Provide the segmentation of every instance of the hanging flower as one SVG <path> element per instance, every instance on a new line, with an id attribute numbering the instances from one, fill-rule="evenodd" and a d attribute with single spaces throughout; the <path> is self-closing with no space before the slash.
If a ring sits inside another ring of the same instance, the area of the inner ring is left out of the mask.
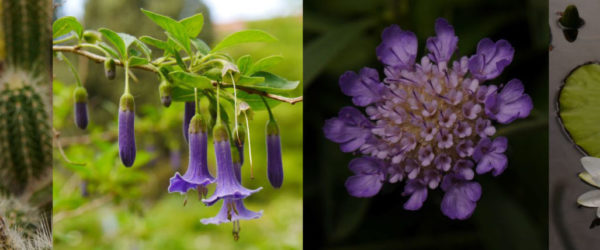
<path id="1" fill-rule="evenodd" d="M 442 203 L 442 212 L 451 219 L 465 219 L 471 216 L 481 195 L 481 186 L 474 180 L 475 174 L 491 173 L 498 177 L 506 168 L 509 162 L 504 154 L 509 143 L 505 137 L 492 138 L 496 131 L 492 121 L 505 124 L 527 117 L 533 107 L 531 98 L 525 93 L 522 83 L 515 78 L 502 87 L 483 83 L 498 77 L 511 62 L 514 54 L 512 46 L 505 40 L 495 42 L 486 38 L 479 42 L 476 54 L 470 57 L 463 56 L 455 61 L 450 60 L 457 48 L 458 39 L 452 26 L 440 17 L 435 24 L 436 36 L 427 39 L 426 46 L 429 53 L 416 63 L 418 42 L 414 33 L 406 31 L 395 25 L 386 28 L 382 34 L 382 42 L 376 49 L 377 58 L 384 64 L 384 77 L 382 81 L 376 69 L 364 68 L 357 73 L 349 71 L 341 76 L 339 82 L 342 92 L 351 97 L 354 105 L 365 108 L 366 117 L 360 110 L 353 107 L 343 107 L 337 117 L 326 120 L 323 130 L 327 139 L 340 144 L 341 151 L 363 154 L 350 163 L 350 169 L 355 175 L 346 180 L 346 188 L 351 195 L 358 197 L 370 197 L 377 194 L 386 180 L 391 183 L 405 181 L 403 196 L 409 196 L 403 207 L 407 210 L 419 210 L 427 198 L 428 191 L 440 187 L 445 193 Z"/>
<path id="2" fill-rule="evenodd" d="M 123 164 L 127 167 L 131 167 L 135 161 L 136 153 L 136 149 L 134 128 L 135 108 L 134 99 L 131 94 L 125 93 L 127 94 L 123 94 L 120 100 L 119 117 L 119 155 Z"/>
<path id="3" fill-rule="evenodd" d="M 207 142 L 208 138 L 206 125 L 200 114 L 197 114 L 191 119 L 189 131 L 189 164 L 186 173 L 182 176 L 177 172 L 170 180 L 170 184 L 168 190 L 170 193 L 177 192 L 184 194 L 191 189 L 205 190 L 207 185 L 214 182 L 214 178 L 210 173 L 208 169 L 207 152 Z"/>
<path id="4" fill-rule="evenodd" d="M 242 186 L 240 182 L 236 177 L 234 169 L 228 131 L 220 122 L 218 122 L 213 129 L 213 136 L 216 159 L 217 167 L 217 177 L 216 181 L 217 185 L 215 191 L 211 197 L 202 200 L 206 205 L 211 206 L 219 200 L 228 198 L 233 199 L 242 199 L 258 191 L 263 188 L 259 188 L 252 190 L 248 189 Z"/>
<path id="5" fill-rule="evenodd" d="M 87 107 L 88 95 L 86 89 L 80 86 L 75 88 L 74 93 L 75 104 L 74 111 L 74 118 L 76 126 L 82 129 L 86 129 L 88 124 L 88 111 Z"/>
<path id="6" fill-rule="evenodd" d="M 600 170 L 600 158 L 590 157 L 581 157 L 581 163 L 586 171 L 581 173 L 580 173 L 579 177 L 588 184 L 598 189 L 589 191 L 581 195 L 577 199 L 577 203 L 582 206 L 594 208 L 597 208 L 596 217 L 600 219 L 600 189 Z"/>

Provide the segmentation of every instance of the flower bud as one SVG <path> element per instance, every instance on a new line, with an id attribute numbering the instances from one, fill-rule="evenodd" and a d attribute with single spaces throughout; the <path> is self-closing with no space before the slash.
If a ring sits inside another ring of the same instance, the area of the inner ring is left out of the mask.
<path id="1" fill-rule="evenodd" d="M 266 132 L 267 136 L 266 140 L 267 148 L 267 170 L 268 178 L 271 184 L 275 188 L 280 188 L 282 184 L 283 180 L 283 171 L 281 149 L 279 130 L 277 123 L 271 118 L 267 123 L 266 128 Z"/>
<path id="2" fill-rule="evenodd" d="M 113 80 L 116 76 L 116 67 L 114 59 L 110 58 L 109 59 L 105 61 L 104 65 L 105 69 L 105 76 L 108 78 L 106 79 Z"/>
<path id="3" fill-rule="evenodd" d="M 135 108 L 134 99 L 132 95 L 127 93 L 122 96 L 120 101 L 119 116 L 119 153 L 122 163 L 127 167 L 131 167 L 135 160 L 136 154 L 136 150 L 134 128 Z"/>
<path id="4" fill-rule="evenodd" d="M 99 32 L 90 30 L 87 30 L 83 32 L 83 39 L 88 43 L 94 44 L 101 40 L 101 35 Z"/>
<path id="5" fill-rule="evenodd" d="M 76 126 L 80 128 L 81 129 L 86 129 L 88 124 L 88 120 L 87 103 L 88 95 L 86 89 L 82 87 L 76 87 L 74 91 L 75 106 L 74 109 L 74 118 Z"/>
<path id="6" fill-rule="evenodd" d="M 159 93 L 162 105 L 165 107 L 169 107 L 171 105 L 172 99 L 172 95 L 171 97 L 172 91 L 172 86 L 168 81 L 164 80 L 160 83 L 159 88 Z"/>

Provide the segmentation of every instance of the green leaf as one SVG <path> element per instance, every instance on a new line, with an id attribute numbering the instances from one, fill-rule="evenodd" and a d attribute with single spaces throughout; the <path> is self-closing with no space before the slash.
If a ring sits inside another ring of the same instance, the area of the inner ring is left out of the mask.
<path id="1" fill-rule="evenodd" d="M 175 57 L 177 64 L 183 70 L 185 70 L 187 68 L 180 55 L 178 49 L 176 49 L 177 45 L 170 37 L 167 42 L 168 45 L 168 49 L 169 53 Z"/>
<path id="2" fill-rule="evenodd" d="M 190 40 L 186 31 L 186 29 L 183 24 L 180 23 L 169 17 L 163 15 L 157 14 L 153 12 L 142 9 L 142 12 L 155 23 L 165 30 L 169 36 L 189 54 L 190 54 Z"/>
<path id="3" fill-rule="evenodd" d="M 250 75 L 250 73 L 247 73 L 248 71 L 251 67 L 252 61 L 252 57 L 249 55 L 246 55 L 239 57 L 237 61 L 237 66 L 239 70 L 242 75 Z"/>
<path id="4" fill-rule="evenodd" d="M 129 66 L 131 67 L 139 65 L 144 65 L 149 63 L 149 61 L 148 59 L 135 56 L 133 56 L 129 58 Z"/>
<path id="5" fill-rule="evenodd" d="M 103 42 L 101 42 L 97 45 L 107 52 L 112 56 L 115 58 L 119 58 L 119 55 L 117 51 L 116 51 L 107 44 Z"/>
<path id="6" fill-rule="evenodd" d="M 246 92 L 242 91 L 238 91 L 237 94 L 237 98 L 244 101 L 249 104 L 252 110 L 257 111 L 261 110 L 265 110 L 266 108 L 260 96 L 256 94 L 250 94 Z M 273 108 L 280 104 L 281 102 L 267 98 L 266 99 L 265 99 L 269 105 L 271 109 L 272 108 Z"/>
<path id="7" fill-rule="evenodd" d="M 254 84 L 244 84 L 241 82 L 237 85 L 247 87 L 258 90 L 265 91 L 271 93 L 285 93 L 296 89 L 299 84 L 299 81 L 290 81 L 274 74 L 267 72 L 261 71 L 252 75 L 252 77 L 263 77 L 264 81 Z"/>
<path id="8" fill-rule="evenodd" d="M 558 99 L 559 112 L 559 116 L 564 127 L 575 144 L 584 151 L 591 156 L 600 157 L 600 117 L 600 97 L 600 86 L 599 82 L 600 78 L 600 64 L 596 63 L 589 63 L 577 67 L 566 79 L 563 86 L 560 91 Z"/>
<path id="9" fill-rule="evenodd" d="M 223 39 L 223 40 L 214 47 L 212 51 L 218 51 L 228 47 L 245 43 L 262 42 L 274 42 L 278 40 L 268 33 L 260 30 L 244 30 L 231 34 Z"/>
<path id="10" fill-rule="evenodd" d="M 246 76 L 242 75 L 236 82 L 236 84 L 242 86 L 251 85 L 255 85 L 259 83 L 261 83 L 265 81 L 265 78 L 263 77 L 251 76 Z"/>
<path id="11" fill-rule="evenodd" d="M 212 81 L 208 78 L 204 76 L 199 75 L 185 72 L 181 71 L 170 72 L 169 74 L 173 80 L 176 85 L 181 85 L 188 88 L 193 89 L 193 88 L 204 89 L 212 88 Z"/>
<path id="12" fill-rule="evenodd" d="M 172 90 L 172 100 L 176 102 L 182 102 L 193 101 L 195 100 L 195 96 L 194 91 L 189 89 L 185 89 L 179 86 L 174 86 Z"/>
<path id="13" fill-rule="evenodd" d="M 133 43 L 135 46 L 139 48 L 149 61 L 151 60 L 151 53 L 152 53 L 150 48 L 145 44 L 136 38 Z"/>
<path id="14" fill-rule="evenodd" d="M 76 18 L 71 16 L 66 16 L 56 20 L 53 24 L 53 39 L 55 39 L 59 37 L 67 34 L 71 32 L 73 30 L 80 40 L 83 36 L 83 29 L 82 25 L 78 22 Z"/>
<path id="15" fill-rule="evenodd" d="M 162 41 L 158 39 L 154 38 L 150 36 L 143 36 L 139 39 L 144 43 L 160 49 L 162 50 L 166 50 L 168 49 L 168 45 L 167 42 Z"/>
<path id="16" fill-rule="evenodd" d="M 198 38 L 192 38 L 191 41 L 195 48 L 200 52 L 205 55 L 209 54 L 211 50 L 209 46 L 202 40 Z"/>
<path id="17" fill-rule="evenodd" d="M 204 18 L 202 14 L 201 13 L 186 18 L 179 21 L 185 28 L 185 30 L 187 34 L 190 38 L 194 38 L 197 37 L 202 30 L 204 22 Z"/>
<path id="18" fill-rule="evenodd" d="M 125 43 L 119 34 L 109 29 L 105 28 L 98 29 L 102 34 L 104 38 L 105 38 L 114 45 L 121 56 L 121 57 L 118 58 L 127 58 L 127 51 Z"/>
<path id="19" fill-rule="evenodd" d="M 251 75 L 257 72 L 262 71 L 263 71 L 278 64 L 282 61 L 283 61 L 283 57 L 278 55 L 272 55 L 274 56 L 269 56 L 261 59 L 257 61 L 257 62 L 253 64 L 247 73 L 249 75 Z"/>

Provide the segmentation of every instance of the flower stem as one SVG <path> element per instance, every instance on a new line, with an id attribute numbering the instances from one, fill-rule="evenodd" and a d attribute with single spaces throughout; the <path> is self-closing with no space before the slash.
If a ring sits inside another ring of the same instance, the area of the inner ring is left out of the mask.
<path id="1" fill-rule="evenodd" d="M 82 84 L 77 71 L 68 58 L 61 53 L 60 52 L 59 57 L 60 59 L 64 60 L 64 61 L 69 67 L 69 68 L 73 74 L 76 79 L 76 83 L 78 87 L 82 87 Z"/>

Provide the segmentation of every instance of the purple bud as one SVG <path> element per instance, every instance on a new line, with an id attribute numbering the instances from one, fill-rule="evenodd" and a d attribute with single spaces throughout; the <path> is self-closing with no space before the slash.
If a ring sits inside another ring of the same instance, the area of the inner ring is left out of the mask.
<path id="1" fill-rule="evenodd" d="M 217 124 L 213 130 L 213 136 L 216 159 L 217 167 L 217 177 L 216 181 L 217 183 L 215 191 L 210 198 L 201 200 L 207 205 L 211 206 L 219 200 L 228 198 L 235 199 L 242 199 L 258 191 L 263 188 L 259 188 L 252 190 L 248 189 L 242 186 L 239 180 L 236 178 L 234 169 L 228 132 L 226 128 L 221 124 Z"/>
<path id="2" fill-rule="evenodd" d="M 88 124 L 88 118 L 87 101 L 88 95 L 86 89 L 82 87 L 76 87 L 74 94 L 75 103 L 74 110 L 74 118 L 76 126 L 80 128 L 81 129 L 86 129 Z"/>
<path id="3" fill-rule="evenodd" d="M 182 129 L 185 140 L 188 142 L 188 131 L 190 122 L 195 113 L 195 102 L 191 101 L 192 102 L 185 102 L 184 116 L 183 123 L 183 129 Z"/>
<path id="4" fill-rule="evenodd" d="M 119 112 L 119 153 L 122 163 L 127 167 L 131 167 L 135 161 L 136 153 L 135 137 L 134 128 L 134 120 L 135 116 L 134 109 L 134 100 L 132 94 L 124 94 L 121 98 Z"/>
<path id="5" fill-rule="evenodd" d="M 267 150 L 267 170 L 268 178 L 271 184 L 275 188 L 280 188 L 282 184 L 283 180 L 283 171 L 281 150 L 281 146 L 279 133 L 279 129 L 276 122 L 272 119 L 267 122 L 266 128 L 267 140 L 266 138 Z"/>
<path id="6" fill-rule="evenodd" d="M 199 186 L 205 186 L 213 182 L 214 182 L 214 177 L 212 177 L 208 169 L 207 154 L 207 148 L 208 150 L 207 142 L 208 138 L 206 126 L 202 120 L 200 115 L 195 115 L 191 121 L 191 125 L 189 133 L 189 164 L 186 173 L 182 176 L 177 172 L 170 180 L 170 185 L 168 189 L 169 192 L 178 192 L 184 194 L 190 189 L 195 189 Z"/>
<path id="7" fill-rule="evenodd" d="M 172 88 L 171 84 L 168 81 L 164 80 L 160 83 L 159 88 L 159 93 L 161 101 L 164 107 L 168 107 L 171 105 L 172 99 L 172 95 L 171 97 L 172 92 Z"/>

